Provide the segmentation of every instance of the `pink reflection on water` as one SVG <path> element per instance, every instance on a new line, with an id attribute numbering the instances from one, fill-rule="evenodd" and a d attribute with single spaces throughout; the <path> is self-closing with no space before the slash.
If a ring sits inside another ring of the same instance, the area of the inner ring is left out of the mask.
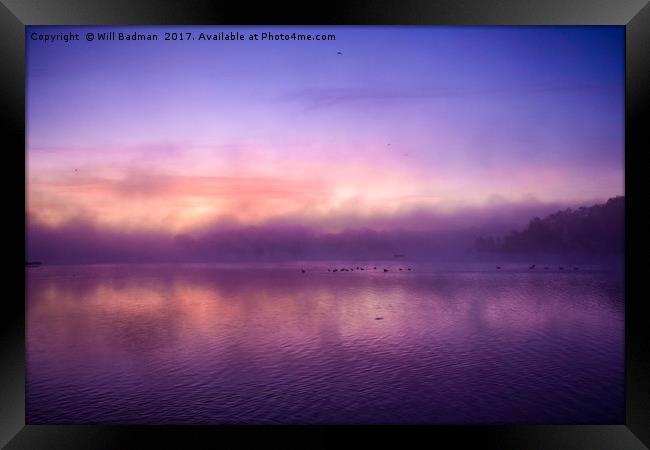
<path id="1" fill-rule="evenodd" d="M 360 274 L 302 273 L 295 267 L 220 267 L 198 266 L 116 266 L 54 267 L 28 273 L 27 349 L 28 353 L 28 413 L 32 420 L 82 422 L 92 419 L 113 423 L 312 422 L 352 421 L 424 423 L 556 420 L 613 420 L 622 404 L 623 368 L 622 286 L 602 274 L 560 275 L 469 273 Z M 189 414 L 194 404 L 205 405 L 198 415 Z M 597 398 L 608 389 L 611 393 L 606 404 Z M 540 389 L 555 392 L 547 398 L 537 393 Z M 519 408 L 525 408 L 524 416 L 511 416 Z M 477 401 L 484 409 L 473 412 Z M 321 398 L 321 406 L 308 401 Z"/>

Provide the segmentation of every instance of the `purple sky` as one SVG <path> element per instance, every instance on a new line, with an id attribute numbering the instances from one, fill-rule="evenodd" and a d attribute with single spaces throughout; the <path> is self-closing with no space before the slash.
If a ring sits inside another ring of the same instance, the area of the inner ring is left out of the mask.
<path id="1" fill-rule="evenodd" d="M 546 206 L 590 204 L 624 193 L 624 27 L 317 27 L 303 28 L 129 27 L 111 31 L 214 33 L 218 31 L 308 33 L 335 33 L 335 42 L 250 41 L 238 42 L 163 41 L 153 42 L 85 42 L 85 32 L 110 31 L 99 27 L 27 27 L 27 210 L 30 221 L 41 229 L 60 229 L 80 223 L 111 233 L 194 233 L 221 223 L 241 226 L 279 224 L 304 225 L 327 232 L 359 227 L 423 229 L 442 223 L 469 226 L 478 218 L 488 222 L 505 210 L 530 212 L 530 205 Z M 70 32 L 80 32 L 81 42 L 48 43 L 30 40 L 31 33 Z"/>

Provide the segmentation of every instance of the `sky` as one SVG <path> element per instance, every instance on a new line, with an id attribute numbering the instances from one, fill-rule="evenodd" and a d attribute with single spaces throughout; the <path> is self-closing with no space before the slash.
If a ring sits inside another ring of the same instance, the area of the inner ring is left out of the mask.
<path id="1" fill-rule="evenodd" d="M 27 139 L 26 168 L 28 222 L 42 230 L 57 230 L 82 224 L 110 234 L 147 233 L 172 236 L 195 233 L 214 227 L 240 227 L 291 224 L 334 233 L 355 227 L 424 229 L 441 224 L 464 226 L 510 211 L 530 211 L 530 206 L 589 205 L 624 193 L 624 27 L 112 27 L 27 27 Z M 85 41 L 87 31 L 158 32 L 219 32 L 336 34 L 336 41 Z M 30 40 L 31 33 L 79 32 L 82 40 L 68 43 Z"/>

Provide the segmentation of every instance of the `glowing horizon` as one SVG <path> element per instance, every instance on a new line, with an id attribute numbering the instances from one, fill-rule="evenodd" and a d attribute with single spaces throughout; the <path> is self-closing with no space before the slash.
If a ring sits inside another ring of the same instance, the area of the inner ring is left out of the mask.
<path id="1" fill-rule="evenodd" d="M 623 35 L 622 27 L 315 27 L 302 32 L 335 32 L 336 42 L 75 42 L 57 45 L 27 39 L 27 210 L 30 220 L 54 228 L 82 219 L 104 229 L 123 231 L 191 232 L 225 220 L 243 226 L 281 222 L 316 226 L 330 230 L 364 223 L 371 228 L 377 217 L 394 218 L 397 225 L 414 226 L 404 218 L 420 212 L 452 215 L 467 208 L 489 209 L 494 205 L 527 203 L 570 204 L 599 201 L 624 193 L 623 94 L 624 90 Z M 179 30 L 197 30 L 211 27 L 173 27 Z M 28 27 L 44 32 L 53 27 Z M 56 32 L 75 29 L 56 26 Z"/>

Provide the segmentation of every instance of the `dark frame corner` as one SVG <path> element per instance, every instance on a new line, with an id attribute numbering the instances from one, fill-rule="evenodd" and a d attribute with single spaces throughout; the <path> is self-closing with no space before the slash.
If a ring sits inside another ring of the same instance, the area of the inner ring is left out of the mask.
<path id="1" fill-rule="evenodd" d="M 0 0 L 0 61 L 3 134 L 9 145 L 3 147 L 10 167 L 5 166 L 5 179 L 9 176 L 11 184 L 6 220 L 12 232 L 8 273 L 13 290 L 3 298 L 1 340 L 3 359 L 0 374 L 0 445 L 9 448 L 125 448 L 155 437 L 158 442 L 186 444 L 199 438 L 220 438 L 235 433 L 241 444 L 241 436 L 288 437 L 313 441 L 314 432 L 327 439 L 348 434 L 351 428 L 291 427 L 290 433 L 279 433 L 279 428 L 245 427 L 250 433 L 242 433 L 242 428 L 216 427 L 137 427 L 25 425 L 24 259 L 25 215 L 24 157 L 25 121 L 25 25 L 197 24 L 331 24 L 506 25 L 623 25 L 626 31 L 626 150 L 625 154 L 626 212 L 626 423 L 622 425 L 557 426 L 409 427 L 404 428 L 366 427 L 352 429 L 371 440 L 399 439 L 400 443 L 414 435 L 431 441 L 452 440 L 455 446 L 471 443 L 482 448 L 528 448 L 641 449 L 650 446 L 650 351 L 648 336 L 650 321 L 640 283 L 642 268 L 632 263 L 639 255 L 639 247 L 635 242 L 647 228 L 640 202 L 639 154 L 648 149 L 649 127 L 641 119 L 647 117 L 650 91 L 650 5 L 647 0 L 548 0 L 544 2 L 531 0 L 506 0 L 498 2 L 444 0 L 435 2 L 423 0 L 405 0 L 378 5 L 371 0 L 323 3 L 318 10 L 305 4 L 304 8 L 281 7 L 272 1 L 257 7 L 221 1 L 195 0 L 191 2 L 144 0 L 139 1 L 117 0 L 106 2 L 99 0 Z"/>

